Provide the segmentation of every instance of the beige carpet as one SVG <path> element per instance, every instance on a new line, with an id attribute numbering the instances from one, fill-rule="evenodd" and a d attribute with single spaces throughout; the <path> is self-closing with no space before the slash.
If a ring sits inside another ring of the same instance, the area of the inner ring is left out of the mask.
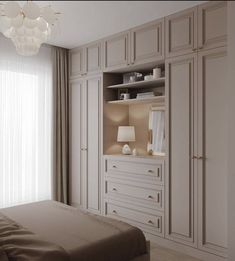
<path id="1" fill-rule="evenodd" d="M 200 261 L 200 260 L 180 253 L 166 248 L 161 247 L 151 242 L 150 252 L 151 260 L 152 261 Z"/>

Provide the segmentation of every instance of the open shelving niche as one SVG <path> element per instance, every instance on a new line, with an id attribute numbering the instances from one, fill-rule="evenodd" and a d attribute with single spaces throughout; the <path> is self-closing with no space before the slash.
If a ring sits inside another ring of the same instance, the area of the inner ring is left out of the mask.
<path id="1" fill-rule="evenodd" d="M 123 144 L 117 142 L 117 134 L 118 126 L 135 126 L 136 142 L 129 143 L 130 147 L 137 149 L 138 155 L 147 156 L 147 146 L 149 134 L 149 112 L 152 105 L 161 107 L 162 109 L 165 105 L 165 76 L 157 79 L 133 82 L 129 83 L 123 83 L 123 75 L 125 72 L 114 73 L 104 73 L 103 82 L 103 111 L 104 115 L 103 124 L 103 154 L 107 155 L 120 154 Z M 142 92 L 150 92 L 148 91 L 158 92 L 159 96 L 143 98 L 136 98 L 137 93 Z M 125 100 L 118 99 L 121 90 L 128 90 L 132 98 Z M 143 71 L 139 70 L 137 71 L 144 74 L 152 73 L 152 68 Z M 161 64 L 162 71 L 164 71 L 164 64 Z"/>

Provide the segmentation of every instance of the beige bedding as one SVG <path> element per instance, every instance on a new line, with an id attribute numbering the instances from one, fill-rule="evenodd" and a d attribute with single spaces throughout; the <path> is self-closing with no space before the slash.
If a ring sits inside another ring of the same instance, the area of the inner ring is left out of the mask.
<path id="1" fill-rule="evenodd" d="M 122 222 L 86 213 L 76 209 L 54 201 L 45 201 L 9 208 L 0 210 L 0 256 L 6 259 L 6 255 L 11 256 L 11 260 L 23 261 L 27 260 L 62 261 L 66 260 L 77 261 L 127 261 L 147 253 L 145 237 L 142 232 L 138 229 Z"/>

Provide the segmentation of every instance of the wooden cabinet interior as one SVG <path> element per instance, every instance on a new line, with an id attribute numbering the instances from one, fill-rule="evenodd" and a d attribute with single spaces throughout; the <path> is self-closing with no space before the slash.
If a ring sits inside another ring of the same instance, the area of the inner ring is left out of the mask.
<path id="1" fill-rule="evenodd" d="M 129 144 L 132 149 L 136 148 L 139 155 L 148 155 L 147 147 L 149 136 L 149 113 L 152 104 L 164 106 L 164 89 L 165 81 L 163 76 L 160 80 L 155 80 L 127 83 L 123 84 L 123 73 L 104 73 L 104 83 L 103 90 L 104 94 L 103 99 L 104 122 L 103 151 L 104 154 L 116 154 L 120 153 L 122 144 L 117 142 L 117 132 L 118 126 L 126 125 L 135 126 L 136 141 Z M 145 92 L 153 92 L 159 96 L 150 97 L 145 99 L 137 99 L 136 97 L 138 93 L 142 93 Z M 121 92 L 128 92 L 130 95 L 130 99 L 124 100 L 120 100 L 119 97 Z M 143 70 L 142 74 L 148 74 L 152 72 L 152 70 Z M 163 72 L 164 70 L 164 63 L 160 65 Z"/>

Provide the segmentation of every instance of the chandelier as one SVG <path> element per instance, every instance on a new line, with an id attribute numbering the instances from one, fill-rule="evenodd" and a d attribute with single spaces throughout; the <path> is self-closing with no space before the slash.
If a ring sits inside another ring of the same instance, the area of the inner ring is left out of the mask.
<path id="1" fill-rule="evenodd" d="M 10 1 L 5 3 L 1 4 L 0 23 L 0 30 L 6 37 L 11 39 L 14 44 L 16 48 L 17 53 L 21 55 L 28 56 L 36 55 L 40 48 L 41 44 L 47 41 L 51 34 L 53 26 L 54 26 L 57 19 L 57 15 L 50 6 L 40 7 L 38 5 L 31 1 L 26 2 L 22 7 L 15 1 Z"/>

